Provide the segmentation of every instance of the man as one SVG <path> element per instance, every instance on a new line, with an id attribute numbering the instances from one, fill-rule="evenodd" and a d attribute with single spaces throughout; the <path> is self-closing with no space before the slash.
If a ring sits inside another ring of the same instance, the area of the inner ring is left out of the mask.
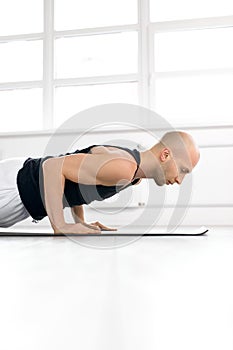
<path id="1" fill-rule="evenodd" d="M 8 175 L 6 164 L 11 172 L 11 185 L 0 188 L 0 226 L 7 227 L 31 215 L 34 220 L 40 220 L 48 215 L 54 233 L 98 233 L 102 230 L 115 230 L 96 222 L 89 225 L 84 220 L 83 204 L 88 204 L 94 200 L 103 200 L 110 197 L 129 186 L 140 182 L 144 178 L 152 178 L 160 186 L 165 184 L 169 185 L 174 183 L 181 184 L 186 174 L 190 173 L 199 161 L 200 155 L 198 148 L 190 134 L 180 131 L 165 133 L 160 141 L 148 150 L 141 152 L 124 147 L 109 145 L 93 145 L 81 150 L 57 156 L 49 156 L 42 158 L 30 158 L 14 162 L 14 159 L 0 162 L 0 178 Z M 71 207 L 72 213 L 75 223 L 65 223 L 63 207 Z M 8 199 L 3 207 L 1 201 L 7 197 Z M 11 191 L 6 194 L 6 189 L 11 187 Z M 20 161 L 23 166 L 19 167 Z"/>

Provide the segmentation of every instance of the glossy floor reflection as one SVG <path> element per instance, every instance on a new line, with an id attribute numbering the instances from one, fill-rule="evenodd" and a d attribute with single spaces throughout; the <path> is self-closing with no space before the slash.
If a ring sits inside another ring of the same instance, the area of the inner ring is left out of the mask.
<path id="1" fill-rule="evenodd" d="M 233 227 L 210 227 L 209 235 L 201 237 L 143 237 L 129 242 L 122 237 L 86 238 L 76 240 L 60 237 L 0 237 L 0 310 L 1 348 L 5 350 L 19 349 L 30 350 L 53 349 L 59 350 L 79 348 L 83 350 L 147 349 L 166 350 L 171 349 L 188 350 L 220 350 L 233 350 L 233 275 L 232 271 L 233 261 Z"/>

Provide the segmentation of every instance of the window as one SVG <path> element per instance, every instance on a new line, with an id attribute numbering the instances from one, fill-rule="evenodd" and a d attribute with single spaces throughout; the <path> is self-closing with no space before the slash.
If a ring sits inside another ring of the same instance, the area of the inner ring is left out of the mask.
<path id="1" fill-rule="evenodd" d="M 152 97 L 153 107 L 159 114 L 166 118 L 175 126 L 186 126 L 190 125 L 195 126 L 206 125 L 231 124 L 233 119 L 233 108 L 231 99 L 233 88 L 233 49 L 231 43 L 233 32 L 233 28 L 214 28 L 210 29 L 154 33 L 154 89 Z"/>
<path id="2" fill-rule="evenodd" d="M 0 83 L 7 82 L 19 81 L 42 80 L 43 76 L 43 44 L 42 40 L 38 40 L 34 41 L 29 41 L 17 42 L 17 41 L 5 43 L 0 43 L 0 58 L 1 62 L 0 69 Z"/>
<path id="3" fill-rule="evenodd" d="M 85 28 L 109 26 L 131 24 L 137 24 L 137 1 L 133 0 L 119 0 L 115 1 L 103 0 L 64 0 L 55 0 L 55 30 L 67 30 Z"/>
<path id="4" fill-rule="evenodd" d="M 62 87 L 55 89 L 55 127 L 57 127 L 61 124 L 68 118 L 72 116 L 81 111 L 94 106 L 107 103 L 128 103 L 137 104 L 138 99 L 137 90 L 137 83 L 125 83 L 123 84 L 114 84 L 92 85 L 84 86 Z M 80 127 L 82 127 L 82 121 L 80 121 Z"/>
<path id="5" fill-rule="evenodd" d="M 107 75 L 120 74 L 137 73 L 137 54 L 138 50 L 137 45 L 137 33 L 133 32 L 128 33 L 123 33 L 103 35 L 94 35 L 68 38 L 56 40 L 55 47 L 55 74 L 56 78 L 65 78 L 90 76 Z"/>
<path id="6" fill-rule="evenodd" d="M 233 117 L 232 95 L 233 85 L 233 73 L 229 74 L 223 74 L 199 75 L 178 76 L 162 77 L 155 80 L 155 95 L 154 108 L 159 114 L 165 118 L 174 126 L 194 126 L 227 125 L 232 123 Z"/>
<path id="7" fill-rule="evenodd" d="M 120 102 L 138 104 L 138 61 L 137 2 L 130 0 L 117 2 L 104 0 L 99 1 L 53 0 L 21 1 L 11 0 L 1 5 L 0 20 L 0 96 L 1 132 L 39 130 L 55 128 L 65 120 L 83 109 L 103 103 Z"/>
<path id="8" fill-rule="evenodd" d="M 154 46 L 155 68 L 155 72 L 164 72 L 197 70 L 224 68 L 233 68 L 233 47 L 231 44 L 233 36 L 233 27 L 228 28 L 220 28 L 182 31 L 159 33 L 155 33 L 154 38 L 155 42 Z"/>
<path id="9" fill-rule="evenodd" d="M 218 0 L 214 1 L 208 0 L 178 0 L 174 1 L 170 0 L 150 0 L 150 8 L 151 12 L 150 14 L 150 18 L 152 22 L 161 21 L 166 21 L 186 19 L 196 18 L 209 17 L 226 16 L 233 15 L 233 4 L 232 0 Z"/>
<path id="10" fill-rule="evenodd" d="M 113 102 L 139 104 L 155 111 L 172 123 L 174 127 L 184 126 L 232 125 L 233 109 L 231 101 L 233 85 L 233 51 L 231 43 L 233 36 L 233 4 L 231 0 L 225 0 L 213 2 L 197 0 L 188 2 L 183 0 L 146 0 L 142 1 L 128 0 L 88 0 L 84 1 L 78 0 L 7 0 L 1 6 L 0 19 L 0 98 L 1 132 L 55 129 L 68 118 L 82 110 L 100 104 Z"/>
<path id="11" fill-rule="evenodd" d="M 18 132 L 28 130 L 40 130 L 43 128 L 42 121 L 42 89 L 35 88 L 33 89 L 24 89 L 5 91 L 0 91 L 0 106 L 1 124 L 1 128 L 4 131 L 16 131 Z"/>
<path id="12" fill-rule="evenodd" d="M 19 0 L 8 0 L 1 2 L 0 11 L 0 36 L 14 35 L 19 34 L 34 33 L 43 32 L 43 1 L 39 0 Z"/>
<path id="13" fill-rule="evenodd" d="M 0 110 L 1 132 L 35 130 L 40 130 L 43 128 L 42 107 L 42 93 L 43 63 L 43 42 L 41 33 L 43 30 L 43 1 L 39 0 L 29 1 L 31 0 L 9 0 L 1 3 L 0 16 Z"/>

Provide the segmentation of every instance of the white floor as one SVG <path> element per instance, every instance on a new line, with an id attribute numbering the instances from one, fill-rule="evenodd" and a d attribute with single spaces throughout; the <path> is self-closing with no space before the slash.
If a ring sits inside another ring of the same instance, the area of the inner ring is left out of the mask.
<path id="1" fill-rule="evenodd" d="M 0 348 L 4 350 L 62 350 L 66 349 L 95 350 L 140 350 L 198 350 L 233 350 L 233 227 L 212 227 L 206 237 L 143 237 L 133 242 L 127 237 L 81 237 L 73 239 L 58 237 L 0 237 Z"/>

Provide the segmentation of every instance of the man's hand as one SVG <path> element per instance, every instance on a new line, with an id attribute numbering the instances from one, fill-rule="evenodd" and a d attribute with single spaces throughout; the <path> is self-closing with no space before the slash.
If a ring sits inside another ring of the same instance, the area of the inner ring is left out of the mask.
<path id="1" fill-rule="evenodd" d="M 96 229 L 96 228 L 103 231 L 117 231 L 117 229 L 108 227 L 102 224 L 97 221 L 89 224 L 85 222 L 84 217 L 84 212 L 83 205 L 79 206 L 75 206 L 71 208 L 71 212 L 74 219 L 75 223 L 80 223 L 91 229 Z"/>
<path id="2" fill-rule="evenodd" d="M 97 227 L 93 225 L 94 226 L 88 225 L 89 226 L 80 223 L 70 224 L 67 223 L 63 225 L 58 227 L 53 226 L 54 232 L 55 234 L 59 233 L 70 234 L 97 234 L 101 233 L 101 232 L 100 228 Z"/>
<path id="3" fill-rule="evenodd" d="M 92 227 L 97 227 L 102 231 L 117 231 L 117 229 L 115 228 L 111 228 L 104 225 L 97 221 L 92 223 L 91 224 Z"/>

